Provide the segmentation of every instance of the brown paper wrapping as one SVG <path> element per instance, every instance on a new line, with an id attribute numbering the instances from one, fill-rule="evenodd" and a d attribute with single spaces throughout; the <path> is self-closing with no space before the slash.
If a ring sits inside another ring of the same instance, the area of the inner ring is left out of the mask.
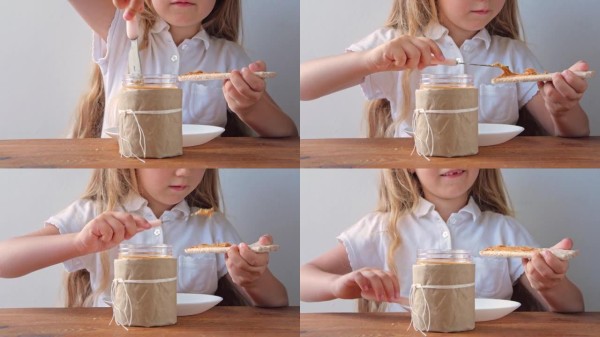
<path id="1" fill-rule="evenodd" d="M 163 158 L 177 156 L 182 154 L 182 91 L 177 88 L 137 88 L 125 87 L 121 92 L 118 100 L 119 122 L 119 150 L 122 156 L 144 158 Z M 165 111 L 178 109 L 178 111 L 169 113 L 148 113 L 150 112 Z"/>
<path id="2" fill-rule="evenodd" d="M 149 327 L 171 325 L 177 323 L 177 301 L 176 297 L 177 281 L 173 281 L 153 283 L 121 283 L 117 281 L 114 286 L 113 310 L 116 322 L 121 325 Z M 154 257 L 156 258 L 119 258 L 114 261 L 115 280 L 157 280 L 173 278 L 177 278 L 177 263 L 175 258 Z M 126 308 L 127 302 L 129 296 L 131 310 L 115 310 L 115 308 Z"/>
<path id="3" fill-rule="evenodd" d="M 434 113 L 428 112 L 415 114 L 415 143 L 418 153 L 427 156 L 452 157 L 473 155 L 478 153 L 478 110 L 458 113 Z M 432 88 L 416 90 L 416 109 L 431 110 L 454 110 L 478 108 L 478 88 L 466 87 L 468 88 Z"/>
<path id="4" fill-rule="evenodd" d="M 452 289 L 413 289 L 413 300 L 411 307 L 412 323 L 415 329 L 422 331 L 451 332 L 473 330 L 475 326 L 475 286 Z M 443 264 L 419 264 L 413 265 L 413 287 L 418 284 L 434 286 L 447 285 L 461 285 L 474 283 L 475 277 L 475 265 L 471 263 L 447 263 Z M 429 330 L 427 325 L 429 320 Z"/>

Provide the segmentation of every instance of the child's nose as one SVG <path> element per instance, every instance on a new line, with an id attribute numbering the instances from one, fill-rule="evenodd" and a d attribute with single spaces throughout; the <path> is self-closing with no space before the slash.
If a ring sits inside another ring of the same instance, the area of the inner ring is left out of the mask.
<path id="1" fill-rule="evenodd" d="M 175 174 L 177 176 L 188 176 L 190 173 L 190 169 L 184 168 L 178 168 L 180 169 L 176 169 Z"/>

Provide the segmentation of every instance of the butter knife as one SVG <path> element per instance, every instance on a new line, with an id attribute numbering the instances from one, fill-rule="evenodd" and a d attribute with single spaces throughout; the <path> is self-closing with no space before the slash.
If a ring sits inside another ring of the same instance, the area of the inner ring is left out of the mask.
<path id="1" fill-rule="evenodd" d="M 126 27 L 127 35 L 131 43 L 130 48 L 128 59 L 128 70 L 130 77 L 142 82 L 142 76 L 141 63 L 140 59 L 138 42 L 139 38 L 138 29 L 138 20 L 136 15 L 133 19 L 126 21 Z"/>
<path id="2" fill-rule="evenodd" d="M 444 65 L 448 66 L 465 65 L 475 66 L 494 67 L 498 67 L 498 65 L 490 64 L 483 64 L 465 63 L 462 59 L 458 58 L 456 59 L 447 59 L 443 61 L 432 60 L 432 64 L 437 65 Z"/>

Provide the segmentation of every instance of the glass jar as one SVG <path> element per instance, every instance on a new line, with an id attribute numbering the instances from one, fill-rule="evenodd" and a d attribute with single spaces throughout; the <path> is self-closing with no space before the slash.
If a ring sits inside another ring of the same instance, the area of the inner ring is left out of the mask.
<path id="1" fill-rule="evenodd" d="M 132 74 L 127 74 L 123 80 L 123 87 L 130 88 L 146 89 L 169 88 L 178 88 L 177 75 L 169 74 L 160 74 L 137 76 L 132 76 Z"/>
<path id="2" fill-rule="evenodd" d="M 146 327 L 172 325 L 177 322 L 177 302 L 176 298 L 177 286 L 177 262 L 172 253 L 172 245 L 142 245 L 124 244 L 119 247 L 119 256 L 114 262 L 114 278 L 112 288 L 113 315 L 117 325 Z"/>
<path id="3" fill-rule="evenodd" d="M 411 317 L 413 326 L 420 331 L 452 332 L 473 330 L 475 326 L 475 266 L 469 252 L 464 250 L 441 250 L 427 249 L 417 251 L 417 260 L 413 267 L 413 284 L 411 288 Z"/>
<path id="4" fill-rule="evenodd" d="M 448 88 L 460 88 L 473 87 L 474 85 L 473 76 L 468 74 L 421 74 L 420 89 Z"/>
<path id="5" fill-rule="evenodd" d="M 172 250 L 172 246 L 167 244 L 151 245 L 122 244 L 119 247 L 119 251 L 118 258 L 131 258 L 129 259 L 138 258 L 173 258 Z"/>
<path id="6" fill-rule="evenodd" d="M 416 152 L 420 155 L 426 157 L 432 156 L 447 157 L 453 157 L 473 155 L 478 153 L 478 108 L 479 104 L 478 89 L 473 86 L 473 76 L 466 74 L 423 74 L 421 77 L 420 88 L 415 91 L 415 109 L 413 117 L 413 128 Z"/>
<path id="7" fill-rule="evenodd" d="M 470 252 L 465 250 L 450 250 L 428 249 L 417 249 L 417 264 L 446 264 L 453 263 L 451 264 L 462 263 L 473 263 L 473 261 Z"/>
<path id="8" fill-rule="evenodd" d="M 129 75 L 124 79 L 123 86 L 119 95 L 117 104 L 118 116 L 119 144 L 119 152 L 123 157 L 146 158 L 165 158 L 183 155 L 182 119 L 182 90 L 177 87 L 177 75 L 164 74 L 162 75 L 145 75 L 142 79 Z"/>

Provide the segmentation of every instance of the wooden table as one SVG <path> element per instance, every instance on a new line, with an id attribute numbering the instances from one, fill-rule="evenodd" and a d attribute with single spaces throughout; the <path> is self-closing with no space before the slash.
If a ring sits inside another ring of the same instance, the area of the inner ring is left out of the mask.
<path id="1" fill-rule="evenodd" d="M 230 138 L 220 137 L 202 145 L 183 148 L 183 156 L 161 159 L 145 159 L 145 163 L 133 158 L 122 158 L 119 153 L 117 140 L 111 139 L 40 139 L 18 140 L 0 140 L 0 167 L 5 168 L 136 168 L 144 167 L 179 168 L 299 168 L 299 140 L 290 138 L 278 139 L 271 139 L 247 137 L 236 137 Z"/>
<path id="2" fill-rule="evenodd" d="M 572 138 L 548 137 L 543 136 L 535 137 L 523 137 L 515 138 L 502 144 L 492 146 L 480 147 L 478 154 L 473 156 L 452 158 L 431 157 L 429 161 L 415 153 L 412 154 L 414 142 L 411 138 L 403 138 L 369 139 L 365 138 L 345 139 L 302 139 L 300 146 L 300 164 L 302 168 L 328 167 L 333 168 L 413 168 L 436 167 L 520 168 L 600 168 L 600 137 Z"/>
<path id="3" fill-rule="evenodd" d="M 98 336 L 106 337 L 111 336 L 150 336 L 154 337 L 163 336 L 173 337 L 184 336 L 204 337 L 209 336 L 258 336 L 265 337 L 292 336 L 297 337 L 299 333 L 299 307 L 292 307 L 269 309 L 246 307 L 222 307 L 218 306 L 198 315 L 178 317 L 177 324 L 169 326 L 148 328 L 130 327 L 128 331 L 114 323 L 109 325 L 112 315 L 112 308 L 79 308 L 75 309 L 53 308 L 0 309 L 0 336 L 29 336 L 60 337 L 75 336 L 79 337 Z"/>
<path id="4" fill-rule="evenodd" d="M 445 336 L 456 337 L 466 336 L 483 337 L 516 337 L 525 336 L 529 337 L 538 336 L 548 337 L 581 336 L 600 336 L 600 312 L 593 312 L 577 314 L 562 314 L 543 312 L 515 312 L 497 320 L 476 323 L 475 330 L 466 332 L 444 333 L 426 333 L 431 337 L 441 337 Z M 421 333 L 411 328 L 407 332 L 410 322 L 410 316 L 406 313 L 372 313 L 368 314 L 350 313 L 325 313 L 321 314 L 300 314 L 300 336 L 355 337 L 377 337 L 400 336 L 423 337 Z"/>

